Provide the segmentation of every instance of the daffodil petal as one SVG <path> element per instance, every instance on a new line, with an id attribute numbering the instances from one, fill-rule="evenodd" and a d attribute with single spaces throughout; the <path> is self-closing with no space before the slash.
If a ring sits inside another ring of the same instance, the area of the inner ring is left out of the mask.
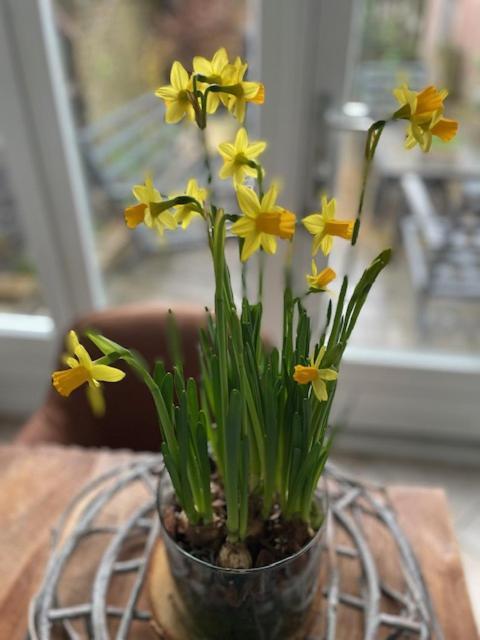
<path id="1" fill-rule="evenodd" d="M 98 381 L 113 382 L 119 381 L 123 379 L 126 373 L 117 368 L 102 364 L 93 364 L 90 372 L 93 379 Z"/>
<path id="2" fill-rule="evenodd" d="M 218 145 L 218 150 L 220 154 L 224 159 L 229 160 L 234 158 L 236 154 L 235 148 L 233 144 L 227 142 L 223 142 Z"/>
<path id="3" fill-rule="evenodd" d="M 177 61 L 175 61 L 172 66 L 171 70 L 170 79 L 172 86 L 179 91 L 185 90 L 188 86 L 189 80 L 189 76 L 187 72 L 181 63 Z"/>
<path id="4" fill-rule="evenodd" d="M 278 187 L 274 182 L 270 187 L 265 194 L 262 199 L 261 207 L 262 211 L 267 211 L 265 212 L 273 211 L 278 194 Z"/>
<path id="5" fill-rule="evenodd" d="M 318 377 L 312 383 L 313 390 L 317 399 L 321 402 L 328 400 L 328 395 L 326 385 L 322 379 Z"/>
<path id="6" fill-rule="evenodd" d="M 248 135 L 246 129 L 243 127 L 238 130 L 236 136 L 234 145 L 236 153 L 243 153 L 248 145 Z"/>
<path id="7" fill-rule="evenodd" d="M 196 73 L 207 76 L 211 75 L 212 70 L 212 66 L 211 62 L 202 56 L 195 56 L 193 59 L 193 68 Z"/>
<path id="8" fill-rule="evenodd" d="M 70 330 L 67 335 L 66 339 L 66 343 L 67 349 L 69 354 L 74 354 L 75 352 L 76 347 L 80 344 L 79 341 L 78 337 L 75 331 L 74 330 Z"/>
<path id="9" fill-rule="evenodd" d="M 250 168 L 245 165 L 237 165 L 233 164 L 233 180 L 235 188 L 243 183 L 246 175 L 252 175 L 248 169 Z"/>
<path id="10" fill-rule="evenodd" d="M 333 240 L 332 236 L 327 235 L 321 239 L 320 243 L 320 247 L 324 255 L 329 255 L 333 246 Z"/>
<path id="11" fill-rule="evenodd" d="M 168 211 L 163 211 L 158 217 L 158 222 L 159 222 L 167 228 L 167 229 L 172 230 L 176 229 L 177 223 L 174 215 Z"/>
<path id="12" fill-rule="evenodd" d="M 318 369 L 326 352 L 326 347 L 325 345 L 320 348 L 316 358 L 313 365 L 314 366 Z"/>
<path id="13" fill-rule="evenodd" d="M 332 369 L 328 368 L 329 369 L 319 369 L 319 375 L 323 380 L 330 381 L 336 380 L 338 376 L 338 373 Z"/>
<path id="14" fill-rule="evenodd" d="M 336 210 L 336 199 L 332 198 L 329 202 L 328 199 L 324 208 L 325 209 L 324 214 L 326 219 L 329 220 L 334 218 Z"/>
<path id="15" fill-rule="evenodd" d="M 105 413 L 105 401 L 101 387 L 92 386 L 88 386 L 86 391 L 87 395 L 87 399 L 94 415 L 97 417 L 102 417 Z"/>
<path id="16" fill-rule="evenodd" d="M 257 141 L 252 143 L 248 147 L 247 152 L 247 156 L 251 159 L 256 159 L 260 154 L 264 152 L 267 146 L 267 143 L 263 141 Z"/>
<path id="17" fill-rule="evenodd" d="M 165 119 L 166 123 L 171 124 L 175 124 L 179 122 L 186 114 L 186 110 L 185 105 L 176 101 L 169 101 L 165 103 L 166 108 L 165 115 Z"/>
<path id="18" fill-rule="evenodd" d="M 277 243 L 275 237 L 269 234 L 262 233 L 260 239 L 262 248 L 268 253 L 272 255 L 276 253 L 277 247 Z"/>
<path id="19" fill-rule="evenodd" d="M 232 225 L 231 230 L 234 234 L 243 237 L 254 232 L 256 228 L 255 221 L 251 218 L 244 216 L 238 220 Z"/>
<path id="20" fill-rule="evenodd" d="M 178 95 L 178 91 L 170 85 L 166 85 L 158 88 L 155 92 L 155 95 L 163 100 L 172 101 L 176 100 Z"/>
<path id="21" fill-rule="evenodd" d="M 236 190 L 237 197 L 240 208 L 245 215 L 251 217 L 256 217 L 260 210 L 260 203 L 257 194 L 251 188 L 239 185 Z"/>
<path id="22" fill-rule="evenodd" d="M 225 179 L 230 177 L 233 175 L 235 166 L 233 161 L 225 161 L 219 171 L 219 176 L 221 179 Z"/>
<path id="23" fill-rule="evenodd" d="M 314 236 L 312 244 L 312 256 L 316 256 L 321 246 L 322 242 L 323 239 L 321 234 L 319 234 Z"/>
<path id="24" fill-rule="evenodd" d="M 241 260 L 244 261 L 248 260 L 254 252 L 255 253 L 260 247 L 260 234 L 252 234 L 245 238 L 241 256 Z"/>
<path id="25" fill-rule="evenodd" d="M 148 189 L 144 186 L 146 185 L 136 185 L 132 188 L 132 192 L 134 196 L 139 202 L 147 204 L 148 200 L 147 201 L 148 193 Z"/>
<path id="26" fill-rule="evenodd" d="M 310 215 L 303 218 L 302 223 L 309 232 L 313 235 L 319 234 L 323 231 L 325 224 L 322 215 L 318 213 L 315 213 Z"/>
<path id="27" fill-rule="evenodd" d="M 211 114 L 215 113 L 220 103 L 220 99 L 218 94 L 214 93 L 209 93 L 207 96 L 207 113 Z"/>
<path id="28" fill-rule="evenodd" d="M 74 352 L 80 363 L 83 366 L 89 371 L 92 365 L 92 361 L 87 351 L 83 345 L 79 344 L 76 347 Z"/>
<path id="29" fill-rule="evenodd" d="M 220 74 L 224 69 L 228 63 L 228 55 L 225 47 L 222 47 L 216 51 L 212 59 L 211 64 L 213 70 L 216 74 Z"/>
<path id="30" fill-rule="evenodd" d="M 231 103 L 233 106 L 232 112 L 239 122 L 243 122 L 245 118 L 246 103 L 244 98 L 238 98 L 235 102 Z"/>

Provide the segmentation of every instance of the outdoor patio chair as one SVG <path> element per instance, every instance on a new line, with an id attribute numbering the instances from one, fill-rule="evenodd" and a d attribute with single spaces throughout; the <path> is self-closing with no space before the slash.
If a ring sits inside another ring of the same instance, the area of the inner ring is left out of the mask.
<path id="1" fill-rule="evenodd" d="M 404 175 L 401 180 L 401 186 L 410 212 L 400 220 L 400 227 L 412 284 L 418 296 L 418 320 L 421 328 L 425 323 L 424 305 L 431 299 L 438 298 L 477 302 L 480 297 L 480 224 L 478 218 L 467 211 L 447 208 L 448 215 L 439 215 L 423 178 L 413 172 Z"/>

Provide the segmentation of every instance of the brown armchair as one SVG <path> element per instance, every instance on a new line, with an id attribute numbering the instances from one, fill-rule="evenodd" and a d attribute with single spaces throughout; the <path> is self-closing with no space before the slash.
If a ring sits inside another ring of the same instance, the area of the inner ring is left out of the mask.
<path id="1" fill-rule="evenodd" d="M 113 384 L 105 383 L 106 413 L 103 418 L 95 418 L 87 404 L 85 391 L 81 389 L 75 392 L 68 398 L 61 397 L 52 388 L 48 392 L 44 403 L 24 425 L 16 439 L 18 443 L 33 445 L 43 443 L 74 444 L 89 447 L 127 448 L 139 451 L 158 451 L 161 443 L 160 433 L 152 399 L 148 391 L 124 363 L 116 365 L 126 371 L 127 375 L 121 382 Z M 168 342 L 166 325 L 168 310 L 165 306 L 153 305 L 133 305 L 94 313 L 79 320 L 73 327 L 80 335 L 85 328 L 94 328 L 125 347 L 136 349 L 152 365 L 157 358 L 163 359 L 168 367 L 171 363 L 168 355 Z M 181 337 L 186 377 L 199 378 L 198 342 L 198 330 L 206 322 L 206 313 L 201 309 L 175 305 L 175 316 Z M 84 343 L 92 357 L 99 357 L 99 353 L 87 339 Z"/>

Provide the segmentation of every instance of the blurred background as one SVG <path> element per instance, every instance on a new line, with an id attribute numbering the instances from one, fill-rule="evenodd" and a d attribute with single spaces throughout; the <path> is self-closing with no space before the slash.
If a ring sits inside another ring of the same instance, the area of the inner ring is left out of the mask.
<path id="1" fill-rule="evenodd" d="M 269 139 L 266 163 L 269 176 L 283 176 L 283 203 L 302 215 L 317 209 L 321 192 L 337 195 L 340 217 L 353 217 L 358 195 L 365 132 L 371 122 L 395 110 L 391 89 L 405 80 L 415 90 L 431 82 L 449 88 L 448 115 L 461 121 L 459 136 L 448 146 L 435 141 L 429 155 L 403 149 L 404 126 L 387 128 L 375 159 L 360 242 L 353 254 L 338 247 L 332 256 L 333 267 L 356 276 L 384 246 L 393 246 L 395 258 L 372 292 L 345 359 L 336 416 L 341 450 L 363 452 L 359 465 L 379 453 L 403 457 L 398 476 L 442 481 L 446 462 L 472 466 L 468 474 L 460 467 L 449 476 L 465 528 L 470 565 L 480 567 L 480 549 L 471 528 L 478 505 L 471 474 L 479 476 L 480 430 L 480 3 L 476 0 L 222 0 L 4 0 L 0 14 L 0 436 L 9 438 L 23 419 L 40 404 L 49 380 L 48 372 L 65 328 L 78 316 L 106 306 L 145 301 L 211 304 L 213 283 L 208 252 L 199 227 L 158 242 L 141 227 L 132 234 L 124 226 L 122 208 L 131 202 L 130 189 L 150 171 L 161 190 L 176 191 L 193 175 L 205 178 L 195 128 L 184 125 L 162 127 L 163 105 L 151 92 L 168 81 L 169 66 L 177 58 L 188 67 L 194 54 L 212 55 L 219 46 L 250 61 L 250 77 L 266 83 L 266 104 L 247 115 L 251 136 Z M 268 324 L 275 339 L 280 330 L 282 255 L 267 262 Z M 212 119 L 208 131 L 210 148 L 234 135 L 236 123 L 221 112 Z M 299 236 L 295 270 L 299 283 L 308 265 L 308 242 Z M 230 197 L 224 183 L 215 187 L 222 203 Z M 394 467 L 381 462 L 379 474 L 385 479 Z M 404 465 L 415 458 L 421 461 L 414 471 Z"/>

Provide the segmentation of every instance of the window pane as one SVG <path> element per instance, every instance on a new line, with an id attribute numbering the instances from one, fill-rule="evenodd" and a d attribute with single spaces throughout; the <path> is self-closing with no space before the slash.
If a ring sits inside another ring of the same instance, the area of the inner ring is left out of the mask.
<path id="1" fill-rule="evenodd" d="M 354 33 L 358 53 L 350 89 L 351 102 L 344 106 L 344 114 L 357 114 L 356 118 L 347 116 L 347 130 L 336 135 L 339 151 L 336 185 L 340 215 L 353 218 L 359 195 L 364 135 L 353 132 L 354 125 L 367 115 L 373 120 L 387 116 L 397 108 L 391 89 L 405 81 L 416 91 L 431 82 L 450 91 L 446 104 L 446 115 L 461 121 L 458 137 L 447 145 L 435 138 L 430 153 L 404 149 L 405 124 L 388 125 L 380 142 L 371 179 L 359 244 L 352 254 L 344 245 L 336 259 L 352 259 L 351 270 L 357 277 L 367 263 L 386 246 L 393 246 L 394 260 L 375 286 L 351 342 L 359 346 L 478 354 L 480 349 L 480 158 L 478 143 L 480 136 L 479 103 L 480 4 L 469 2 L 425 2 L 418 0 L 366 0 Z"/>
<path id="2" fill-rule="evenodd" d="M 184 232 L 166 233 L 163 242 L 142 225 L 133 231 L 126 228 L 123 218 L 123 207 L 134 202 L 130 189 L 150 175 L 162 193 L 171 194 L 185 189 L 188 178 L 195 177 L 205 185 L 205 169 L 198 129 L 189 123 L 165 126 L 163 102 L 152 94 L 158 86 L 169 83 L 169 68 L 176 58 L 190 69 L 192 57 L 199 54 L 209 57 L 223 45 L 232 56 L 244 54 L 246 0 L 191 0 L 159 2 L 148 0 L 133 2 L 128 0 L 88 2 L 77 0 L 57 0 L 55 4 L 59 36 L 62 42 L 74 114 L 90 192 L 98 256 L 104 276 L 109 302 L 116 303 L 151 298 L 172 300 L 178 298 L 205 303 L 210 301 L 213 289 L 205 232 L 201 224 L 193 224 Z M 219 141 L 233 137 L 235 121 L 219 113 L 209 122 L 208 143 L 212 150 Z M 221 202 L 224 184 L 216 187 Z"/>
<path id="3" fill-rule="evenodd" d="M 20 214 L 11 185 L 6 148 L 0 131 L 0 313 L 46 314 L 46 307 L 40 289 L 35 268 L 27 250 L 20 218 Z"/>

